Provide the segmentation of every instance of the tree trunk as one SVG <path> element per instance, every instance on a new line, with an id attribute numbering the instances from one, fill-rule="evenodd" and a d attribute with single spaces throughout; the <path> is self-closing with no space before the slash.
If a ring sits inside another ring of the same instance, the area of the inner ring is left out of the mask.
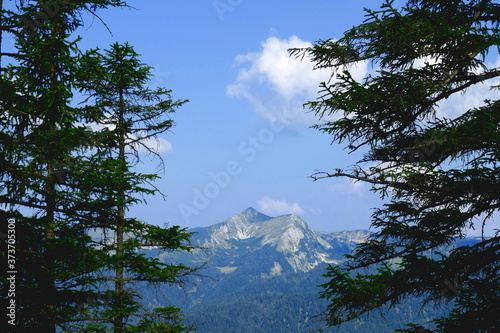
<path id="1" fill-rule="evenodd" d="M 55 196 L 55 181 L 54 163 L 49 161 L 47 168 L 48 169 L 47 176 L 45 201 L 46 205 L 45 238 L 46 236 L 46 261 L 44 267 L 46 279 L 47 296 L 45 304 L 45 311 L 47 314 L 47 318 L 45 330 L 46 333 L 56 332 L 54 313 L 55 308 L 53 302 L 56 290 L 53 274 L 54 267 L 53 261 L 55 234 L 55 207 L 56 203 Z"/>
<path id="2" fill-rule="evenodd" d="M 118 193 L 118 208 L 117 206 L 118 223 L 116 227 L 116 254 L 118 258 L 116 269 L 115 291 L 117 296 L 117 308 L 119 312 L 115 320 L 114 333 L 122 333 L 124 329 L 125 319 L 122 313 L 124 305 L 125 281 L 123 264 L 124 242 L 125 218 L 125 197 L 124 180 L 123 180 L 126 163 L 125 150 L 125 131 L 123 127 L 124 125 L 124 107 L 123 94 L 121 91 L 120 93 L 119 128 L 119 153 L 118 157 L 120 165 L 120 169 Z"/>

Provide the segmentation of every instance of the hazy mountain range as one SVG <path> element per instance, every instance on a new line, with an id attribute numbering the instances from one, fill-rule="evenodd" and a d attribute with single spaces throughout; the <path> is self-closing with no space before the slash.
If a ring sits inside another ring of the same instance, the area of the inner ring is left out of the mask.
<path id="1" fill-rule="evenodd" d="M 318 297 L 322 289 L 317 286 L 327 281 L 323 275 L 328 264 L 337 265 L 342 263 L 344 254 L 349 253 L 358 244 L 371 235 L 368 230 L 359 230 L 328 233 L 313 231 L 306 222 L 296 215 L 287 215 L 272 217 L 262 214 L 251 207 L 220 223 L 207 227 L 191 229 L 193 245 L 201 247 L 190 253 L 160 253 L 154 248 L 146 249 L 147 254 L 159 257 L 166 262 L 175 263 L 181 262 L 190 266 L 205 266 L 183 289 L 172 287 L 161 290 L 171 304 L 181 307 L 189 322 L 195 323 L 201 333 L 256 332 L 260 333 L 295 332 L 307 332 L 319 329 L 324 325 L 318 315 L 326 310 L 326 302 Z M 386 332 L 403 327 L 405 322 L 423 322 L 437 311 L 444 314 L 446 309 L 420 309 L 420 304 L 415 300 L 399 307 L 383 320 L 378 316 L 366 317 L 325 332 Z M 152 305 L 160 305 L 152 293 L 144 292 L 144 300 Z"/>

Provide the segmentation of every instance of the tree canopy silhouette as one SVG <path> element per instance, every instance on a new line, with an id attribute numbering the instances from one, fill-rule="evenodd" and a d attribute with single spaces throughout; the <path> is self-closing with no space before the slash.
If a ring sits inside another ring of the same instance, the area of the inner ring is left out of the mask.
<path id="1" fill-rule="evenodd" d="M 372 225 L 376 231 L 375 236 L 358 246 L 345 267 L 330 267 L 322 296 L 330 301 L 326 317 L 329 326 L 335 326 L 387 305 L 395 306 L 408 297 L 421 296 L 425 302 L 453 302 L 453 311 L 445 318 L 436 318 L 428 328 L 411 323 L 400 332 L 493 332 L 499 329 L 500 280 L 498 275 L 500 250 L 498 231 L 492 228 L 493 215 L 500 209 L 500 101 L 495 99 L 479 100 L 474 104 L 456 97 L 478 86 L 497 92 L 500 73 L 496 59 L 500 45 L 499 32 L 500 5 L 495 1 L 476 0 L 462 1 L 429 1 L 411 0 L 400 6 L 395 6 L 394 1 L 385 1 L 378 10 L 366 10 L 366 21 L 344 32 L 343 38 L 318 41 L 310 48 L 289 50 L 294 57 L 310 57 L 318 69 L 332 69 L 335 73 L 330 81 L 321 83 L 321 97 L 306 104 L 324 121 L 314 127 L 332 136 L 335 142 L 345 143 L 349 151 L 363 151 L 363 159 L 350 168 L 317 173 L 312 176 L 315 180 L 334 177 L 344 177 L 367 183 L 388 202 L 373 212 Z M 465 237 L 470 229 L 483 230 L 483 236 L 478 243 L 441 252 L 446 247 L 452 246 L 457 238 Z M 373 68 L 362 80 L 355 80 L 349 68 L 359 62 L 369 62 Z M 443 111 L 443 101 L 450 97 L 460 102 Z"/>

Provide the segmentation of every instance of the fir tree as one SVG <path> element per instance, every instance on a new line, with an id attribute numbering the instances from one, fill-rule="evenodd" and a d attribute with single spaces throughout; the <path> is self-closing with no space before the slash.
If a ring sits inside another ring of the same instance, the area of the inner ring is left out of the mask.
<path id="1" fill-rule="evenodd" d="M 100 266 L 100 252 L 91 246 L 91 240 L 82 227 L 102 212 L 91 210 L 97 206 L 87 199 L 76 201 L 70 200 L 92 183 L 82 184 L 67 173 L 67 169 L 76 169 L 78 150 L 82 148 L 86 130 L 80 123 L 82 116 L 77 109 L 71 107 L 73 81 L 74 77 L 76 41 L 70 41 L 70 36 L 82 23 L 80 14 L 85 11 L 96 15 L 96 11 L 111 6 L 122 6 L 123 2 L 114 0 L 98 1 L 18 1 L 11 11 L 1 8 L 1 32 L 15 41 L 15 50 L 10 53 L 1 50 L 1 58 L 11 60 L 7 66 L 3 60 L 0 79 L 0 195 L 2 228 L 8 218 L 16 218 L 16 269 L 18 273 L 16 281 L 16 330 L 26 332 L 54 332 L 57 327 L 64 329 L 74 321 L 78 321 L 78 303 L 88 307 L 89 296 L 95 293 L 96 281 L 95 272 Z M 7 301 L 6 284 L 2 277 L 2 298 Z M 94 198 L 100 194 L 94 191 Z"/>
<path id="2" fill-rule="evenodd" d="M 172 101 L 171 91 L 160 88 L 153 90 L 146 87 L 151 75 L 151 68 L 140 62 L 139 56 L 129 44 L 114 44 L 104 52 L 92 49 L 81 57 L 79 68 L 79 89 L 88 96 L 83 109 L 95 115 L 94 122 L 103 128 L 88 139 L 93 142 L 95 162 L 88 172 L 103 176 L 101 183 L 109 194 L 111 215 L 97 223 L 103 238 L 97 247 L 102 247 L 108 256 L 102 275 L 103 281 L 112 281 L 112 285 L 104 285 L 110 295 L 109 302 L 103 305 L 96 317 L 100 321 L 111 324 L 115 333 L 143 331 L 181 332 L 189 329 L 181 323 L 178 309 L 171 307 L 148 309 L 140 303 L 140 296 L 134 284 L 139 282 L 150 285 L 182 284 L 187 276 L 196 270 L 180 264 L 169 264 L 161 262 L 158 258 L 147 257 L 139 250 L 146 246 L 158 246 L 162 251 L 191 250 L 188 242 L 190 235 L 186 230 L 176 226 L 163 228 L 147 224 L 135 218 L 126 218 L 126 212 L 130 206 L 140 201 L 145 195 L 161 193 L 152 183 L 159 175 L 136 173 L 133 168 L 148 154 L 155 156 L 163 163 L 157 148 L 158 136 L 172 128 L 173 122 L 168 116 L 187 101 Z"/>
<path id="3" fill-rule="evenodd" d="M 499 330 L 500 279 L 499 268 L 500 240 L 498 230 L 475 245 L 457 248 L 448 253 L 438 253 L 440 248 L 454 244 L 456 238 L 465 237 L 469 229 L 491 230 L 492 215 L 500 209 L 500 100 L 486 100 L 469 107 L 460 115 L 454 118 L 440 116 L 438 110 L 441 102 L 476 85 L 485 85 L 496 91 L 493 79 L 500 76 L 500 68 L 488 64 L 487 55 L 498 53 L 500 6 L 496 1 L 476 0 L 438 1 L 410 0 L 399 9 L 390 1 L 385 1 L 379 10 L 367 10 L 367 20 L 346 31 L 341 39 L 321 41 L 309 48 L 290 50 L 294 56 L 310 56 L 316 67 L 333 69 L 336 74 L 335 80 L 321 83 L 322 97 L 307 104 L 320 117 L 335 115 L 336 120 L 327 120 L 315 128 L 333 136 L 334 141 L 345 143 L 351 152 L 365 150 L 364 158 L 350 169 L 316 173 L 312 178 L 346 177 L 371 184 L 373 190 L 390 201 L 372 214 L 372 226 L 377 231 L 374 237 L 359 245 L 349 259 L 347 267 L 330 267 L 322 296 L 330 301 L 326 318 L 329 326 L 334 326 L 379 309 L 384 305 L 394 306 L 409 297 L 423 296 L 426 302 L 453 302 L 454 310 L 447 317 L 434 319 L 435 328 L 410 323 L 402 332 L 495 332 Z M 352 75 L 348 67 L 360 61 L 369 61 L 375 71 L 358 82 Z"/>

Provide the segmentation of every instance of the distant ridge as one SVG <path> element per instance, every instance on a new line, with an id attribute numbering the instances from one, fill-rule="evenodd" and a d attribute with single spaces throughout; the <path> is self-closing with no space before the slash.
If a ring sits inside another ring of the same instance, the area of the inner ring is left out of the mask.
<path id="1" fill-rule="evenodd" d="M 241 270 L 250 264 L 248 260 L 240 262 L 241 258 L 258 257 L 262 274 L 273 275 L 299 271 L 306 272 L 323 263 L 330 264 L 338 264 L 348 249 L 356 245 L 356 241 L 361 241 L 370 235 L 369 231 L 357 231 L 349 237 L 350 232 L 344 232 L 338 235 L 334 233 L 322 233 L 312 230 L 309 225 L 296 214 L 292 214 L 275 217 L 268 216 L 250 207 L 224 221 L 208 227 L 194 228 L 190 231 L 196 232 L 192 239 L 193 243 L 202 247 L 211 254 L 212 258 L 223 255 L 231 258 L 231 266 Z"/>
<path id="2" fill-rule="evenodd" d="M 312 230 L 308 224 L 297 215 L 293 214 L 270 217 L 250 207 L 219 223 L 206 227 L 193 228 L 192 244 L 201 247 L 189 253 L 182 252 L 160 253 L 154 248 L 144 249 L 146 255 L 155 256 L 167 263 L 183 263 L 190 267 L 204 265 L 202 270 L 183 289 L 169 288 L 162 291 L 174 305 L 182 308 L 189 322 L 196 324 L 200 333 L 267 333 L 314 332 L 323 327 L 324 323 L 319 322 L 317 315 L 327 310 L 327 301 L 318 298 L 321 290 L 318 286 L 328 281 L 324 276 L 327 265 L 341 264 L 347 259 L 343 256 L 349 253 L 360 243 L 372 235 L 371 231 L 361 230 L 334 232 L 319 232 Z M 397 316 L 393 316 L 388 319 L 363 317 L 360 322 L 347 323 L 337 333 L 383 333 L 393 331 L 401 323 L 411 322 L 424 323 L 427 319 L 426 312 L 421 316 L 421 304 L 415 300 L 399 308 Z M 146 304 L 163 305 L 157 303 L 155 295 L 143 294 Z M 432 318 L 445 313 L 431 309 Z"/>

